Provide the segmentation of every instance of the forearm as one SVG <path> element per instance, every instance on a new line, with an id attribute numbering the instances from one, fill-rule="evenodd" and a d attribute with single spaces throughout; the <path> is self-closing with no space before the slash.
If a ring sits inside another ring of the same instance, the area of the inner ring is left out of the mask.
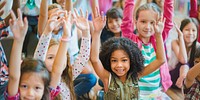
<path id="1" fill-rule="evenodd" d="M 183 64 L 186 64 L 187 62 L 187 54 L 185 46 L 185 42 L 184 41 L 183 36 L 177 38 L 179 38 L 179 53 L 178 57 L 179 61 Z"/>
<path id="2" fill-rule="evenodd" d="M 99 5 L 98 0 L 89 0 L 93 3 L 91 3 L 92 12 L 95 13 L 95 8 L 97 7 L 99 10 Z M 104 13 L 105 13 L 105 12 L 104 11 Z"/>
<path id="3" fill-rule="evenodd" d="M 158 60 L 159 61 L 161 65 L 166 61 L 166 56 L 165 52 L 164 45 L 163 41 L 162 36 L 161 34 L 155 34 L 156 42 L 156 60 Z"/>
<path id="4" fill-rule="evenodd" d="M 21 61 L 21 55 L 23 43 L 23 41 L 20 41 L 14 40 L 12 49 L 10 57 L 9 70 L 9 77 L 8 88 L 8 92 L 9 96 L 13 96 L 17 94 L 18 93 L 18 89 L 20 77 Z"/>
<path id="5" fill-rule="evenodd" d="M 73 9 L 73 4 L 72 0 L 66 0 L 65 6 L 65 10 L 70 11 L 74 10 Z"/>
<path id="6" fill-rule="evenodd" d="M 68 46 L 68 42 L 64 41 L 61 41 L 59 48 L 54 61 L 52 69 L 51 79 L 52 81 L 50 82 L 50 86 L 54 88 L 56 88 L 58 84 L 60 81 L 62 73 L 66 66 L 65 64 L 67 61 L 67 57 L 66 57 Z"/>
<path id="7" fill-rule="evenodd" d="M 45 28 L 48 18 L 48 1 L 46 0 L 42 0 L 40 8 L 40 15 L 38 21 L 38 32 L 40 36 L 41 36 Z"/>
<path id="8" fill-rule="evenodd" d="M 189 70 L 189 66 L 187 65 L 183 65 L 181 66 L 179 72 L 180 70 L 179 75 L 179 77 L 183 77 L 184 79 L 186 77 L 187 73 Z"/>
<path id="9" fill-rule="evenodd" d="M 99 55 L 100 41 L 100 34 L 96 33 L 99 35 L 93 35 L 92 38 L 92 43 L 91 48 L 92 46 L 91 55 L 91 62 L 98 62 L 99 60 Z M 94 34 L 96 34 L 95 32 Z"/>

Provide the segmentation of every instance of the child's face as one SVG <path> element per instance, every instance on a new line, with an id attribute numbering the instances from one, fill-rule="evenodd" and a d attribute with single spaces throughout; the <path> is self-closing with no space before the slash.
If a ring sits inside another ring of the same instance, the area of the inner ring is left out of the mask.
<path id="1" fill-rule="evenodd" d="M 130 60 L 128 54 L 123 50 L 115 50 L 111 55 L 111 60 L 110 58 L 111 62 L 110 60 L 111 64 L 111 68 L 114 73 L 122 80 L 125 80 L 128 72 L 130 68 Z"/>
<path id="2" fill-rule="evenodd" d="M 148 38 L 152 35 L 154 34 L 154 29 L 153 25 L 155 22 L 157 17 L 157 13 L 155 11 L 151 10 L 143 10 L 139 12 L 137 21 L 136 22 L 137 31 L 138 31 L 140 37 L 144 38 Z"/>
<path id="3" fill-rule="evenodd" d="M 108 26 L 109 30 L 115 34 L 116 33 L 120 33 L 121 31 L 120 24 L 121 26 L 122 20 L 121 18 L 108 18 L 107 22 L 108 20 Z"/>
<path id="4" fill-rule="evenodd" d="M 194 23 L 190 23 L 186 25 L 183 29 L 183 33 L 184 39 L 187 44 L 191 44 L 192 43 L 196 40 L 197 36 L 197 29 Z"/>
<path id="5" fill-rule="evenodd" d="M 40 75 L 40 74 L 32 72 L 33 73 L 24 73 L 21 77 L 19 89 L 20 89 L 20 99 L 23 100 L 41 100 L 44 93 L 44 83 Z"/>
<path id="6" fill-rule="evenodd" d="M 57 52 L 59 47 L 59 45 L 54 45 L 52 46 L 48 49 L 45 61 L 46 66 L 49 72 L 53 71 L 52 70 L 53 63 Z"/>

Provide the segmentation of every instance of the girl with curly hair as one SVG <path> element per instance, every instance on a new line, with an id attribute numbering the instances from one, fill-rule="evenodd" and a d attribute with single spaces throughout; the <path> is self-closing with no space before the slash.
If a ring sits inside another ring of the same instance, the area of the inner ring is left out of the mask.
<path id="1" fill-rule="evenodd" d="M 137 44 L 126 38 L 112 38 L 106 41 L 102 46 L 99 54 L 100 40 L 101 31 L 105 25 L 106 19 L 103 15 L 103 12 L 100 14 L 96 7 L 96 11 L 93 15 L 93 21 L 94 29 L 95 29 L 92 35 L 92 40 L 91 60 L 95 71 L 104 84 L 104 89 L 105 93 L 104 96 L 104 100 L 114 100 L 118 99 L 123 100 L 129 100 L 138 99 L 139 90 L 138 85 L 138 80 L 142 77 L 151 73 L 159 68 L 165 61 L 165 56 L 164 47 L 162 39 L 162 30 L 164 26 L 164 20 L 158 20 L 154 25 L 154 29 L 157 30 L 155 34 L 157 50 L 156 51 L 156 59 L 148 65 L 144 67 L 144 58 L 141 51 L 140 50 L 137 45 Z M 162 29 L 160 30 L 157 29 Z"/>

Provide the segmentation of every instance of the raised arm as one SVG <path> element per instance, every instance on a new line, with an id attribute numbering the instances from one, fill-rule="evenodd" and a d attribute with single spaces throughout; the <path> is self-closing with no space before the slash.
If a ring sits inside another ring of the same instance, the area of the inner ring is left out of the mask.
<path id="1" fill-rule="evenodd" d="M 101 33 L 102 30 L 105 25 L 106 21 L 105 15 L 104 17 L 103 14 L 104 13 L 100 14 L 98 8 L 97 7 L 95 13 L 93 13 L 93 21 L 94 29 L 94 33 L 92 33 L 92 38 L 91 59 L 92 64 L 95 71 L 99 77 L 103 82 L 108 81 L 109 77 L 109 72 L 106 70 L 104 68 L 99 58 L 100 37 Z"/>
<path id="2" fill-rule="evenodd" d="M 63 21 L 63 34 L 60 45 L 59 44 L 59 48 L 54 61 L 52 69 L 51 78 L 52 81 L 50 83 L 50 87 L 54 88 L 55 89 L 58 85 L 61 79 L 61 74 L 62 76 L 63 71 L 66 67 L 67 57 L 66 57 L 68 46 L 69 39 L 71 36 L 71 27 L 72 25 L 70 21 L 71 19 L 71 12 L 67 13 L 66 11 L 65 16 L 65 17 Z"/>
<path id="3" fill-rule="evenodd" d="M 163 15 L 164 13 L 164 18 L 166 18 L 164 29 L 162 33 L 163 38 L 164 42 L 165 42 L 168 37 L 169 32 L 173 27 L 173 21 L 174 7 L 174 0 L 165 0 L 164 3 L 164 11 Z"/>
<path id="4" fill-rule="evenodd" d="M 198 5 L 197 0 L 190 0 L 190 6 L 191 8 L 189 12 L 189 16 L 194 18 L 198 18 Z"/>
<path id="5" fill-rule="evenodd" d="M 23 21 L 22 16 L 22 14 L 20 10 L 20 9 L 17 10 L 18 16 L 18 18 L 17 19 L 13 11 L 11 11 L 11 15 L 12 19 L 11 18 L 9 22 L 11 30 L 14 36 L 14 40 L 12 49 L 11 54 L 9 66 L 9 74 L 8 91 L 8 95 L 11 96 L 15 96 L 18 92 L 20 77 L 21 71 L 20 73 L 21 65 L 21 55 L 23 43 L 25 36 L 27 32 L 28 26 L 28 22 L 26 18 Z"/>
<path id="6" fill-rule="evenodd" d="M 125 2 L 125 6 L 123 12 L 123 18 L 121 26 L 122 36 L 123 36 L 132 40 L 133 40 L 134 37 L 135 39 L 135 34 L 133 34 L 134 27 L 133 24 L 133 16 L 134 4 L 134 0 L 126 0 Z"/>
<path id="7" fill-rule="evenodd" d="M 2 16 L 4 12 L 2 8 L 5 6 L 6 2 L 7 1 L 3 1 L 0 6 L 0 16 Z"/>
<path id="8" fill-rule="evenodd" d="M 180 63 L 181 62 L 182 64 L 186 64 L 187 62 L 187 54 L 185 46 L 184 37 L 183 39 L 183 34 L 177 26 L 178 25 L 175 25 L 176 31 L 177 29 L 178 36 L 178 40 L 176 40 L 172 41 L 172 49 L 174 52 Z"/>
<path id="9" fill-rule="evenodd" d="M 52 36 L 52 32 L 57 26 L 58 25 L 62 22 L 62 20 L 59 16 L 59 14 L 63 14 L 65 12 L 63 11 L 59 11 L 58 13 L 56 12 L 52 14 L 47 22 L 47 24 L 41 37 L 40 38 L 34 54 L 34 58 L 37 59 L 41 59 L 39 60 L 45 61 L 47 50 L 48 52 L 48 47 Z"/>
<path id="10" fill-rule="evenodd" d="M 162 37 L 162 33 L 164 26 L 165 18 L 162 18 L 161 16 L 160 21 L 159 19 L 156 23 L 155 21 L 154 28 L 155 32 L 156 44 L 156 60 L 155 60 L 151 63 L 145 67 L 141 74 L 139 74 L 139 78 L 140 77 L 147 75 L 151 73 L 160 67 L 161 67 L 161 65 L 165 63 L 166 59 L 165 53 L 163 40 Z"/>
<path id="11" fill-rule="evenodd" d="M 194 82 L 195 82 L 195 78 L 199 75 L 200 71 L 200 63 L 197 64 L 190 69 L 187 74 L 185 81 L 185 83 L 184 83 L 186 87 L 187 88 L 191 87 Z"/>
<path id="12" fill-rule="evenodd" d="M 73 9 L 73 4 L 72 0 L 66 0 L 65 6 L 65 10 L 70 11 L 74 10 Z"/>
<path id="13" fill-rule="evenodd" d="M 40 8 L 40 13 L 38 21 L 38 32 L 39 36 L 41 36 L 45 28 L 48 18 L 48 0 L 42 0 Z"/>
<path id="14" fill-rule="evenodd" d="M 80 15 L 79 15 L 77 10 L 75 8 L 74 12 L 73 16 L 74 16 L 75 25 L 76 25 L 78 29 L 82 31 L 82 38 L 80 51 L 77 58 L 76 59 L 74 64 L 73 65 L 72 74 L 73 72 L 73 80 L 81 73 L 86 63 L 88 62 L 90 54 L 90 32 L 89 23 L 87 17 L 88 19 L 88 13 L 87 11 L 85 16 L 80 8 Z"/>

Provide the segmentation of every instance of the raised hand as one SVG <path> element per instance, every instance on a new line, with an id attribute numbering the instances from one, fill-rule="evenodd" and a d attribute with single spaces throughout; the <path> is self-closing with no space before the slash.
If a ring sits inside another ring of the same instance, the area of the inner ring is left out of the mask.
<path id="1" fill-rule="evenodd" d="M 80 16 L 78 13 L 76 9 L 74 9 L 75 14 L 74 12 L 73 15 L 73 16 L 75 24 L 80 30 L 84 31 L 88 31 L 89 29 L 89 23 L 87 17 L 88 19 L 88 13 L 87 11 L 85 17 L 83 13 L 83 12 L 80 8 Z"/>
<path id="2" fill-rule="evenodd" d="M 64 24 L 63 22 L 63 28 L 64 34 L 62 34 L 68 37 L 68 38 L 71 37 L 71 29 L 72 25 L 71 20 L 71 11 L 67 12 L 66 10 L 64 16 L 64 22 L 63 20 Z"/>
<path id="3" fill-rule="evenodd" d="M 52 14 L 51 13 L 49 20 L 48 19 L 47 24 L 45 30 L 49 33 L 53 31 L 54 29 L 59 27 L 59 25 L 60 27 L 63 21 L 64 17 L 63 14 L 64 16 L 65 11 L 61 10 L 56 12 Z"/>
<path id="4" fill-rule="evenodd" d="M 164 23 L 165 25 L 166 18 L 163 18 L 163 14 L 159 19 L 159 15 L 158 14 L 157 19 L 154 24 L 154 28 L 155 34 L 162 34 L 164 27 Z"/>
<path id="5" fill-rule="evenodd" d="M 7 1 L 3 1 L 1 5 L 0 6 L 0 18 L 2 16 L 4 12 L 2 8 L 5 6 L 6 2 Z"/>
<path id="6" fill-rule="evenodd" d="M 95 31 L 99 33 L 100 33 L 100 32 L 104 27 L 106 23 L 106 15 L 105 17 L 103 12 L 101 12 L 101 15 L 98 8 L 96 6 L 95 11 L 94 15 L 93 13 L 92 16 L 93 21 L 94 31 Z"/>
<path id="7" fill-rule="evenodd" d="M 183 37 L 183 33 L 182 32 L 178 27 L 176 23 L 174 21 L 174 25 L 178 34 L 178 37 Z"/>
<path id="8" fill-rule="evenodd" d="M 22 14 L 20 9 L 18 7 L 17 11 L 18 17 L 17 19 L 13 11 L 11 9 L 11 19 L 9 20 L 9 24 L 12 32 L 14 36 L 14 39 L 18 41 L 19 39 L 19 41 L 23 41 L 27 32 L 28 27 L 28 23 L 27 18 L 24 18 L 24 21 L 22 18 Z"/>

